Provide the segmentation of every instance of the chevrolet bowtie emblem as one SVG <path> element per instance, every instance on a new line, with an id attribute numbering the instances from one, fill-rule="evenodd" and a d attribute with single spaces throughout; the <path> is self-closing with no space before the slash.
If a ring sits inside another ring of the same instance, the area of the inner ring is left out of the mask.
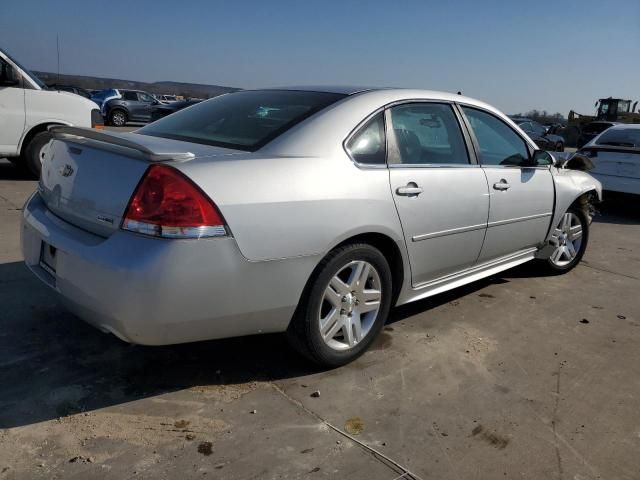
<path id="1" fill-rule="evenodd" d="M 61 174 L 63 177 L 67 177 L 71 176 L 74 172 L 74 170 L 70 165 L 66 164 L 61 170 Z"/>

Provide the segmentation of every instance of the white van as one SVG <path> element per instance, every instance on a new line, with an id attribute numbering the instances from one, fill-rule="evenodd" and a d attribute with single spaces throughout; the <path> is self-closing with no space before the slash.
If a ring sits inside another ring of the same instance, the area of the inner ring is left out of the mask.
<path id="1" fill-rule="evenodd" d="M 34 75 L 9 56 L 6 52 L 0 49 L 0 158 L 6 157 L 14 163 L 39 177 L 43 152 L 51 137 L 46 129 L 51 125 L 71 125 L 85 127 L 103 126 L 103 119 L 96 104 L 90 100 L 72 93 L 50 90 Z"/>

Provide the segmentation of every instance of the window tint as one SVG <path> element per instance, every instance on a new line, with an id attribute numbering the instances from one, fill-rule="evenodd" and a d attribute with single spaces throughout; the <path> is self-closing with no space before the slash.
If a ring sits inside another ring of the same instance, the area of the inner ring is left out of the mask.
<path id="1" fill-rule="evenodd" d="M 19 82 L 20 78 L 16 70 L 7 62 L 4 59 L 0 58 L 0 86 L 15 87 L 19 87 L 20 83 Z"/>
<path id="2" fill-rule="evenodd" d="M 531 123 L 529 122 L 523 122 L 519 124 L 520 128 L 524 131 L 527 132 L 531 131 Z"/>
<path id="3" fill-rule="evenodd" d="M 529 155 L 528 149 L 523 139 L 518 135 L 505 123 L 494 116 L 479 110 L 463 106 L 463 110 L 474 132 L 480 148 L 480 162 L 486 165 L 522 165 L 528 161 Z"/>
<path id="4" fill-rule="evenodd" d="M 137 101 L 138 99 L 136 92 L 129 91 L 125 91 L 122 95 L 123 99 L 129 101 Z"/>
<path id="5" fill-rule="evenodd" d="M 400 105 L 390 108 L 391 120 L 398 156 L 394 161 L 404 164 L 469 164 L 465 143 L 459 125 L 451 106 L 447 105 L 431 103 L 414 103 Z"/>
<path id="6" fill-rule="evenodd" d="M 612 128 L 602 133 L 595 144 L 602 145 L 621 146 L 636 147 L 640 146 L 640 128 Z"/>
<path id="7" fill-rule="evenodd" d="M 543 135 L 546 133 L 546 129 L 540 124 L 536 122 L 531 122 L 531 130 L 535 133 L 539 135 Z"/>
<path id="8" fill-rule="evenodd" d="M 349 141 L 346 145 L 347 149 L 354 161 L 364 164 L 385 164 L 386 160 L 386 148 L 384 124 L 384 114 L 380 112 L 357 132 Z"/>
<path id="9" fill-rule="evenodd" d="M 196 105 L 159 120 L 137 131 L 137 133 L 191 142 L 252 151 L 257 149 L 316 112 L 345 97 L 344 94 L 304 91 L 270 90 L 256 90 L 226 94 Z"/>

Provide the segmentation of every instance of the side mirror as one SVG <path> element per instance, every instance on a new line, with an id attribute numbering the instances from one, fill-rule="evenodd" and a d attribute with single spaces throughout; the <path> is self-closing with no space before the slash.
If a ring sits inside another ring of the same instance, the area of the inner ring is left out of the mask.
<path id="1" fill-rule="evenodd" d="M 532 159 L 532 166 L 547 166 L 555 164 L 555 160 L 553 156 L 548 152 L 544 150 L 535 150 Z"/>

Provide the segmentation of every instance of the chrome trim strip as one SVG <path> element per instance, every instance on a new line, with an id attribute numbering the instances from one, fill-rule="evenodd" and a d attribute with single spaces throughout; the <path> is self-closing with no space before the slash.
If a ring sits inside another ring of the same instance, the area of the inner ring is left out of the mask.
<path id="1" fill-rule="evenodd" d="M 486 223 L 482 223 L 484 224 L 479 224 L 470 226 L 462 227 L 446 230 L 431 233 L 416 235 L 412 237 L 412 241 L 415 242 L 428 239 L 461 233 L 478 230 L 481 229 L 486 228 Z"/>
<path id="2" fill-rule="evenodd" d="M 549 217 L 553 215 L 553 212 L 549 212 L 547 213 L 537 214 L 528 216 L 520 217 L 509 219 L 491 222 L 488 223 L 488 228 L 514 223 L 545 217 Z"/>
<path id="3" fill-rule="evenodd" d="M 396 163 L 387 165 L 390 168 L 481 168 L 481 166 L 477 164 L 469 164 L 471 163 L 463 164 L 464 163 L 456 164 L 427 164 L 429 163 L 421 164 L 407 164 Z"/>
<path id="4" fill-rule="evenodd" d="M 475 265 L 459 272 L 448 275 L 429 281 L 418 284 L 412 287 L 414 291 L 429 287 L 438 285 L 438 284 L 477 273 L 495 266 L 512 261 L 520 257 L 529 255 L 537 251 L 538 247 L 534 247 L 516 252 L 516 253 L 494 259 L 479 265 Z"/>

